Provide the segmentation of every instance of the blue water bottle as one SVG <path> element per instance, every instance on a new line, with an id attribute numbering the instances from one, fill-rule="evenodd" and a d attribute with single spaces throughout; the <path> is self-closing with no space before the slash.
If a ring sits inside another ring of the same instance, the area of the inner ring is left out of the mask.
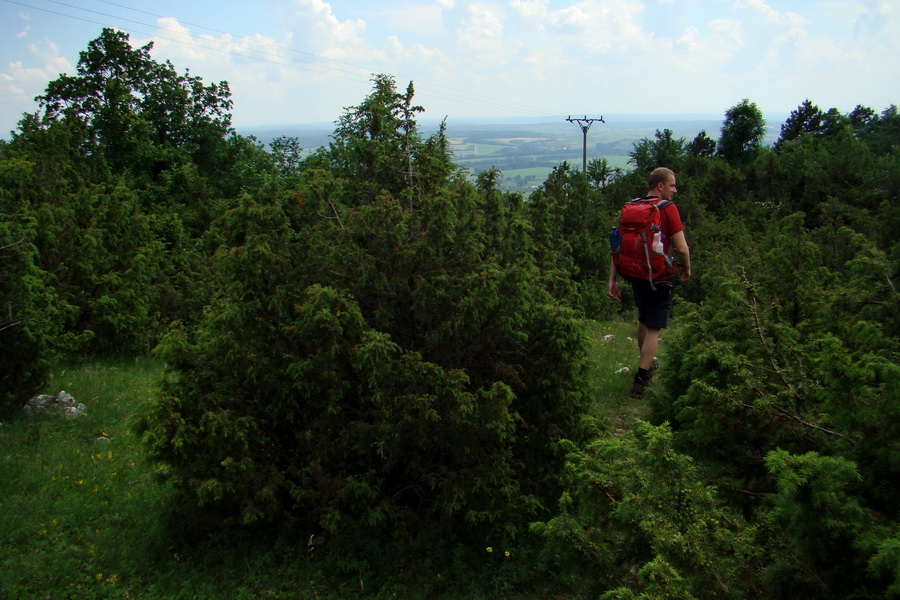
<path id="1" fill-rule="evenodd" d="M 620 234 L 615 226 L 611 228 L 610 237 L 610 246 L 611 250 L 615 251 L 619 247 L 620 241 Z"/>

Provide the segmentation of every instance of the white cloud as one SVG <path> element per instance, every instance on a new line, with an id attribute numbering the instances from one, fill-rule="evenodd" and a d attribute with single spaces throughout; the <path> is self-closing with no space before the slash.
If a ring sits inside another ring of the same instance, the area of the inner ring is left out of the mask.
<path id="1" fill-rule="evenodd" d="M 443 12 L 440 6 L 434 5 L 419 5 L 415 6 L 406 6 L 395 8 L 388 8 L 382 19 L 391 24 L 391 31 L 413 32 L 421 36 L 427 36 L 442 30 Z"/>
<path id="2" fill-rule="evenodd" d="M 763 17 L 766 20 L 773 23 L 778 23 L 781 19 L 780 14 L 769 6 L 762 0 L 735 0 L 734 4 L 736 8 L 742 8 L 751 10 Z"/>
<path id="3" fill-rule="evenodd" d="M 555 11 L 549 11 L 546 18 L 548 33 L 573 38 L 577 45 L 591 52 L 606 53 L 619 49 L 628 49 L 634 52 L 644 52 L 652 42 L 645 33 L 637 18 L 643 11 L 643 5 L 632 0 L 584 0 Z"/>
<path id="4" fill-rule="evenodd" d="M 488 62 L 504 61 L 506 50 L 503 37 L 504 28 L 500 17 L 487 5 L 473 4 L 468 6 L 466 18 L 462 26 L 457 32 L 460 44 L 464 51 L 479 55 Z"/>
<path id="5" fill-rule="evenodd" d="M 388 40 L 389 54 L 391 58 L 403 61 L 409 61 L 420 64 L 439 65 L 447 66 L 449 64 L 446 55 L 439 49 L 431 49 L 419 43 L 415 43 L 408 47 L 403 45 L 397 36 L 390 36 Z"/>
<path id="6" fill-rule="evenodd" d="M 854 38 L 861 39 L 886 35 L 894 35 L 890 25 L 893 20 L 894 12 L 890 2 L 884 0 L 870 0 L 863 3 L 859 13 L 854 22 Z"/>
<path id="7" fill-rule="evenodd" d="M 18 120 L 22 113 L 33 113 L 37 108 L 34 98 L 44 92 L 49 81 L 56 79 L 62 74 L 74 72 L 74 67 L 67 59 L 61 56 L 59 48 L 47 39 L 27 44 L 29 61 L 10 61 L 0 73 L 0 95 L 3 99 L 2 116 L 4 122 L 13 122 Z"/>
<path id="8" fill-rule="evenodd" d="M 511 0 L 510 5 L 513 9 L 527 19 L 542 19 L 548 14 L 548 0 Z"/>
<path id="9" fill-rule="evenodd" d="M 317 42 L 329 45 L 332 51 L 340 52 L 337 48 L 344 44 L 357 45 L 362 44 L 362 36 L 366 29 L 366 22 L 361 19 L 353 19 L 341 20 L 334 14 L 330 3 L 319 0 L 297 0 L 298 10 L 296 16 L 298 26 L 303 29 L 302 25 L 304 21 L 311 24 L 305 29 L 316 36 Z"/>
<path id="10" fill-rule="evenodd" d="M 689 27 L 682 36 L 676 42 L 676 46 L 688 51 L 687 61 L 698 61 L 708 66 L 712 64 L 721 64 L 734 56 L 737 51 L 745 45 L 742 22 L 731 19 L 717 19 L 708 24 L 708 34 L 703 38 L 701 30 L 694 26 Z M 691 62 L 690 69 L 697 69 L 700 65 L 695 62 Z"/>
<path id="11" fill-rule="evenodd" d="M 193 34 L 192 30 L 182 25 L 175 18 L 163 18 L 158 20 L 159 32 L 152 37 L 154 44 L 154 54 L 160 54 L 176 63 L 182 63 L 196 72 L 199 65 L 208 68 L 241 63 L 240 58 L 249 58 L 266 63 L 285 64 L 287 48 L 272 38 L 258 33 L 250 36 L 239 37 L 226 34 L 218 36 Z M 135 45 L 144 45 L 140 41 Z"/>

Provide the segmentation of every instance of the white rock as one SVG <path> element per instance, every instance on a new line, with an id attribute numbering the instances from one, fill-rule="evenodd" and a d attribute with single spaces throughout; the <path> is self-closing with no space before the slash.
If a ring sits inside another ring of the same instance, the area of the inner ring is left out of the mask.
<path id="1" fill-rule="evenodd" d="M 77 403 L 71 395 L 64 391 L 60 391 L 57 395 L 40 395 L 28 400 L 22 409 L 26 416 L 33 416 L 37 414 L 52 413 L 50 412 L 61 414 L 70 418 L 74 418 L 86 410 L 84 404 Z"/>

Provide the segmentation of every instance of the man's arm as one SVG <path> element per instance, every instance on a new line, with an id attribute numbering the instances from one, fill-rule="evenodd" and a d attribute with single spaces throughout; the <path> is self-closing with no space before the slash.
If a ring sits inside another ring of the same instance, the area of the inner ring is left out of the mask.
<path id="1" fill-rule="evenodd" d="M 621 290 L 617 280 L 617 271 L 614 259 L 611 259 L 608 292 L 609 296 L 617 300 L 621 300 Z"/>
<path id="2" fill-rule="evenodd" d="M 670 237 L 680 266 L 680 280 L 685 281 L 689 280 L 691 276 L 691 271 L 690 252 L 683 230 Z"/>

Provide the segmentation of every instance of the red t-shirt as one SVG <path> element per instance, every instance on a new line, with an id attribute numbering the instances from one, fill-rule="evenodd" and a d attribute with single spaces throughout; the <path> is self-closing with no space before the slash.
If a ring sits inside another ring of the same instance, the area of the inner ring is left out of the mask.
<path id="1" fill-rule="evenodd" d="M 670 203 L 663 207 L 661 218 L 662 242 L 663 240 L 664 253 L 668 254 L 670 250 L 670 237 L 684 230 L 679 211 L 674 203 Z"/>

